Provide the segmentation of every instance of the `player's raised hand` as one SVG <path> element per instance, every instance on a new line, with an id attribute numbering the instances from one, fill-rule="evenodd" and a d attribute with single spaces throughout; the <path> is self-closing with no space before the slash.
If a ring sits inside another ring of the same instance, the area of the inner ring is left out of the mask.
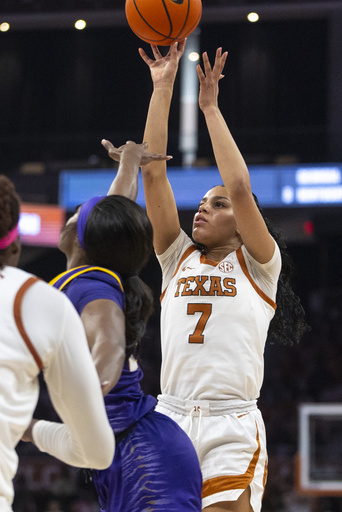
<path id="1" fill-rule="evenodd" d="M 199 99 L 199 105 L 202 111 L 206 108 L 212 106 L 216 107 L 218 103 L 219 84 L 219 80 L 223 78 L 222 72 L 229 52 L 222 53 L 222 48 L 217 48 L 214 65 L 212 68 L 206 51 L 202 56 L 203 60 L 203 71 L 200 65 L 197 66 L 197 72 L 200 84 Z"/>
<path id="2" fill-rule="evenodd" d="M 172 156 L 155 153 L 151 153 L 147 152 L 148 144 L 145 142 L 141 144 L 137 144 L 132 141 L 128 141 L 123 145 L 117 148 L 109 141 L 104 139 L 101 142 L 107 151 L 110 158 L 119 163 L 123 154 L 131 156 L 134 160 L 138 161 L 139 166 L 144 166 L 148 164 L 153 161 L 166 161 L 172 159 Z"/>
<path id="3" fill-rule="evenodd" d="M 177 73 L 179 61 L 185 51 L 186 39 L 182 40 L 182 41 L 173 43 L 170 47 L 168 52 L 164 57 L 161 53 L 157 45 L 151 45 L 151 47 L 154 59 L 150 58 L 142 48 L 139 48 L 139 54 L 150 69 L 151 75 L 155 88 L 158 87 L 173 85 Z"/>

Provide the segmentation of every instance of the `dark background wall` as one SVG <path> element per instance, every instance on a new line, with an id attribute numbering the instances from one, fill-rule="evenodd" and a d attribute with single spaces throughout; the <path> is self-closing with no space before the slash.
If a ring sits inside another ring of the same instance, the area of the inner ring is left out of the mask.
<path id="1" fill-rule="evenodd" d="M 151 83 L 148 69 L 138 54 L 139 40 L 126 26 L 87 29 L 83 31 L 61 29 L 0 33 L 0 129 L 2 162 L 10 171 L 25 161 L 43 161 L 56 167 L 56 161 L 87 159 L 92 155 L 103 156 L 99 142 L 105 136 L 118 144 L 127 139 L 141 140 L 151 87 Z M 254 161 L 272 162 L 284 154 L 305 162 L 324 161 L 331 159 L 327 142 L 329 127 L 328 95 L 329 87 L 329 21 L 325 19 L 312 20 L 268 21 L 254 24 L 246 22 L 230 23 L 207 23 L 200 27 L 200 47 L 213 59 L 218 45 L 228 50 L 229 56 L 225 71 L 226 77 L 221 84 L 220 104 L 247 160 Z M 170 120 L 170 152 L 175 156 L 174 166 L 180 163 L 178 145 L 179 109 L 179 87 L 177 85 Z M 211 150 L 202 115 L 199 119 L 199 157 L 209 158 Z M 142 42 L 142 46 L 148 51 L 149 46 Z"/>

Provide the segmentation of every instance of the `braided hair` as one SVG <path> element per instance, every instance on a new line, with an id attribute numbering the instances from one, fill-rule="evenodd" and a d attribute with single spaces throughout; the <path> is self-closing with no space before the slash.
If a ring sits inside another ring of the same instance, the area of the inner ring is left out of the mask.
<path id="1" fill-rule="evenodd" d="M 18 195 L 15 190 L 14 184 L 4 175 L 0 175 L 0 239 L 4 237 L 18 224 L 20 212 L 20 200 Z M 0 268 L 4 267 L 4 259 L 5 249 L 0 249 Z"/>

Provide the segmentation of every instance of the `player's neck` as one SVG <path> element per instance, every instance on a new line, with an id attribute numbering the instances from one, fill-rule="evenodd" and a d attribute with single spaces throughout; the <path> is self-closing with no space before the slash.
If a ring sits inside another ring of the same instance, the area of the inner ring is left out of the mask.
<path id="1" fill-rule="evenodd" d="M 207 250 L 204 254 L 206 258 L 206 259 L 218 262 L 222 261 L 226 256 L 235 251 L 241 246 L 241 241 L 238 241 L 238 242 L 218 247 L 211 248 Z"/>
<path id="2" fill-rule="evenodd" d="M 89 264 L 86 257 L 84 252 L 79 252 L 77 251 L 76 253 L 72 253 L 71 255 L 67 257 L 67 270 L 69 270 L 73 268 Z"/>

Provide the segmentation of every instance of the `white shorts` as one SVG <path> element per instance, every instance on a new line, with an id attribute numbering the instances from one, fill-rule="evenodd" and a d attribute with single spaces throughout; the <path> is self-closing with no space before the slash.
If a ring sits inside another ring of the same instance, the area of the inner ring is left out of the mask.
<path id="1" fill-rule="evenodd" d="M 200 400 L 196 401 L 181 401 L 167 395 L 159 395 L 156 410 L 167 415 L 179 424 L 192 440 L 199 459 L 203 477 L 202 508 L 218 502 L 227 501 L 236 501 L 248 486 L 251 492 L 250 502 L 254 512 L 260 512 L 267 475 L 267 458 L 265 428 L 261 413 L 256 405 L 256 401 L 249 402 L 211 401 Z"/>

